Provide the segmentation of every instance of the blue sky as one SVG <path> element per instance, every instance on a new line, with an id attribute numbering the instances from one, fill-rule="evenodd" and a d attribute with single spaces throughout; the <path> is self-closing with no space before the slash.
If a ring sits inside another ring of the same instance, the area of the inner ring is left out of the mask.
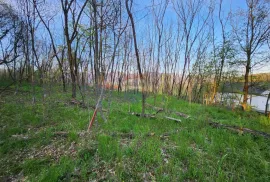
<path id="1" fill-rule="evenodd" d="M 152 12 L 151 8 L 153 0 L 134 0 L 133 7 L 133 12 L 135 17 L 136 27 L 138 38 L 142 41 L 146 41 L 146 36 L 148 36 L 146 32 L 149 26 L 153 26 L 152 16 Z M 46 13 L 53 14 L 57 14 L 54 20 L 50 25 L 53 30 L 53 34 L 57 37 L 56 42 L 61 45 L 63 33 L 62 26 L 61 11 L 60 0 L 47 0 Z M 225 16 L 232 10 L 234 13 L 238 9 L 246 9 L 246 0 L 223 0 L 223 5 L 222 10 Z M 173 5 L 172 1 L 178 1 L 176 0 L 170 0 L 164 19 L 165 30 L 168 29 L 169 22 L 177 22 L 177 17 L 174 11 Z M 221 32 L 219 23 L 216 18 L 216 25 L 215 23 L 216 33 L 216 41 L 220 41 L 220 32 Z M 48 37 L 46 32 L 41 25 L 37 33 L 45 38 Z M 270 70 L 268 66 L 260 68 L 261 72 L 265 72 Z M 164 2 L 164 0 L 154 0 L 155 4 L 157 4 L 160 2 Z M 9 2 L 13 4 L 17 0 L 3 0 Z M 216 11 L 218 10 L 218 6 L 219 0 L 216 0 Z M 229 31 L 230 25 L 228 22 L 227 30 Z M 217 19 L 217 11 L 215 14 Z M 83 23 L 88 24 L 88 22 L 82 22 Z M 205 0 L 209 2 L 211 0 Z"/>
<path id="2" fill-rule="evenodd" d="M 152 23 L 151 14 L 152 16 L 151 9 L 153 0 L 134 0 L 133 12 L 136 12 L 135 16 L 137 21 L 136 20 L 137 26 L 136 26 L 138 33 L 138 35 L 140 39 L 145 39 L 146 34 L 145 34 L 147 25 Z M 235 13 L 237 10 L 242 9 L 242 10 L 247 8 L 246 0 L 223 0 L 222 7 L 222 13 L 225 18 L 229 12 Z M 215 13 L 214 12 L 215 24 L 215 35 L 216 41 L 217 43 L 222 40 L 221 39 L 221 27 L 218 18 L 219 0 L 216 0 Z M 167 26 L 171 21 L 175 22 L 177 21 L 177 17 L 173 7 L 173 1 L 178 1 L 176 0 L 170 0 L 164 19 L 164 22 L 167 22 Z M 265 65 L 257 68 L 256 72 L 269 72 L 270 70 L 270 65 Z M 231 31 L 231 26 L 230 22 L 228 22 L 226 27 L 226 31 Z M 164 0 L 154 0 L 155 4 L 159 4 L 160 2 L 164 2 Z M 238 68 L 238 70 L 245 70 L 242 68 Z M 165 30 L 169 28 L 165 26 Z M 210 2 L 210 0 L 206 1 Z M 207 15 L 203 15 L 201 16 L 205 16 Z M 235 20 L 234 18 L 231 19 Z M 180 68 L 181 70 L 181 65 Z"/>

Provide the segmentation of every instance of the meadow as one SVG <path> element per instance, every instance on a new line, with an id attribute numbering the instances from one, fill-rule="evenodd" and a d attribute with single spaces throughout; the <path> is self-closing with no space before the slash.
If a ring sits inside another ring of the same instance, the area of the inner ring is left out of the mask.
<path id="1" fill-rule="evenodd" d="M 46 97 L 42 97 L 43 87 L 36 87 L 36 103 L 32 103 L 31 85 L 23 84 L 15 95 L 16 87 L 11 87 L 0 96 L 0 181 L 149 181 L 270 181 L 270 142 L 269 138 L 239 131 L 232 131 L 225 128 L 209 126 L 209 121 L 246 128 L 270 134 L 270 121 L 264 116 L 252 111 L 246 112 L 237 109 L 233 110 L 219 106 L 207 106 L 180 100 L 172 96 L 157 95 L 155 104 L 153 96 L 148 95 L 146 113 L 155 115 L 154 117 L 142 118 L 132 114 L 141 112 L 141 93 L 127 92 L 120 93 L 114 92 L 106 92 L 103 102 L 104 115 L 108 121 L 103 120 L 99 112 L 90 132 L 86 131 L 94 110 L 91 106 L 95 104 L 95 93 L 90 87 L 85 94 L 85 102 L 87 107 L 70 103 L 71 94 L 61 92 L 60 86 L 53 86 Z M 165 109 L 157 114 L 154 105 Z M 190 117 L 182 117 L 175 114 L 177 112 L 184 113 Z M 171 117 L 182 121 L 178 122 L 164 118 Z M 1 87 L 5 87 L 4 82 Z"/>

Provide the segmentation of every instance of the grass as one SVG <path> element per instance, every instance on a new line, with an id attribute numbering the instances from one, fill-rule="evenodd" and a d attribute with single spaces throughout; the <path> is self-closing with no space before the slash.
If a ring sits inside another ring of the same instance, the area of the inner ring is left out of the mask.
<path id="1" fill-rule="evenodd" d="M 128 113 L 130 104 L 131 112 L 140 112 L 141 108 L 140 95 L 131 93 L 106 93 L 103 105 L 106 110 L 111 102 L 110 113 L 104 112 L 104 116 L 108 117 L 108 121 L 104 122 L 99 114 L 89 134 L 85 132 L 87 128 L 89 119 L 93 113 L 93 109 L 85 109 L 69 104 L 71 93 L 62 93 L 56 85 L 43 102 L 41 87 L 37 95 L 37 102 L 32 105 L 31 87 L 24 84 L 19 92 L 15 95 L 12 89 L 0 98 L 0 181 L 8 181 L 13 179 L 29 181 L 163 181 L 270 181 L 270 140 L 265 138 L 248 134 L 235 133 L 229 130 L 213 128 L 205 122 L 210 120 L 226 124 L 235 125 L 265 132 L 270 133 L 269 120 L 254 112 L 233 111 L 217 106 L 205 106 L 198 104 L 191 104 L 173 97 L 158 96 L 156 102 L 158 107 L 165 107 L 169 110 L 179 111 L 192 116 L 186 120 L 170 113 L 171 117 L 182 119 L 180 123 L 164 119 L 165 113 L 158 114 L 156 118 L 140 118 Z M 94 93 L 88 92 L 87 97 L 87 103 L 94 105 Z M 147 103 L 154 105 L 154 97 L 148 96 Z M 147 107 L 147 113 L 155 113 L 153 109 Z M 66 132 L 67 134 L 56 134 Z"/>

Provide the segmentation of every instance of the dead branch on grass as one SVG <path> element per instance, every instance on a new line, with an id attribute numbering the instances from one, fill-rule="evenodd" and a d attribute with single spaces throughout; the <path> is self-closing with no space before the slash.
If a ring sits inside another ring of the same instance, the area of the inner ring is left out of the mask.
<path id="1" fill-rule="evenodd" d="M 144 114 L 144 116 L 142 117 L 149 118 L 156 118 L 155 115 L 156 114 Z M 141 117 L 141 114 L 140 113 L 130 112 L 129 113 L 129 114 L 134 115 L 140 117 Z"/>
<path id="2" fill-rule="evenodd" d="M 179 119 L 174 118 L 166 116 L 163 117 L 169 120 L 172 120 L 177 122 L 181 122 L 181 120 Z"/>
<path id="3" fill-rule="evenodd" d="M 190 117 L 190 116 L 181 112 L 177 111 L 168 110 L 167 112 L 170 113 L 174 113 L 179 116 L 182 117 L 186 118 L 186 119 Z M 156 114 L 157 114 L 161 112 L 166 111 L 162 108 L 158 107 L 148 104 L 147 105 L 148 107 L 152 107 L 152 109 L 156 110 Z"/>
<path id="4" fill-rule="evenodd" d="M 227 125 L 211 121 L 208 121 L 208 124 L 213 127 L 216 128 L 223 128 L 233 131 L 240 133 L 240 134 L 245 133 L 249 133 L 256 136 L 262 136 L 266 138 L 270 138 L 270 134 L 264 132 L 253 130 L 248 128 L 244 128 L 236 126 Z"/>

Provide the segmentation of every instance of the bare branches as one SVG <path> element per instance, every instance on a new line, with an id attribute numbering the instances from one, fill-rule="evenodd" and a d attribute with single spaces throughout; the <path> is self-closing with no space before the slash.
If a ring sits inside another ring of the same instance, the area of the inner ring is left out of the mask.
<path id="1" fill-rule="evenodd" d="M 137 65 L 139 73 L 140 79 L 142 86 L 142 112 L 141 116 L 143 117 L 145 113 L 145 102 L 146 96 L 144 88 L 145 84 L 144 82 L 144 78 L 142 72 L 140 60 L 139 56 L 139 52 L 137 44 L 137 39 L 136 34 L 134 21 L 133 16 L 130 10 L 130 6 L 129 8 L 128 1 L 130 0 L 126 0 L 125 2 L 126 6 L 126 9 L 128 13 L 128 15 L 130 19 L 132 27 L 133 37 L 134 46 L 136 57 Z M 132 0 L 131 1 L 131 7 L 132 5 Z"/>
<path id="2" fill-rule="evenodd" d="M 247 10 L 245 11 L 238 12 L 238 17 L 237 22 L 233 22 L 232 26 L 234 34 L 243 53 L 246 57 L 245 64 L 245 81 L 243 90 L 244 94 L 243 101 L 242 105 L 244 110 L 246 110 L 248 97 L 249 83 L 249 75 L 252 67 L 261 61 L 258 57 L 254 59 L 254 56 L 256 56 L 258 49 L 265 44 L 266 44 L 270 34 L 269 13 L 269 9 L 265 8 L 266 2 L 255 0 L 246 0 Z"/>

